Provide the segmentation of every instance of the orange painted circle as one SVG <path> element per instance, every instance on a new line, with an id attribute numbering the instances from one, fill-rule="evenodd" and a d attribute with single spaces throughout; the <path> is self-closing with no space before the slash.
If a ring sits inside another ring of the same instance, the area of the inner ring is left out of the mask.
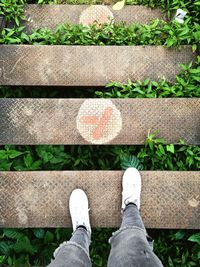
<path id="1" fill-rule="evenodd" d="M 118 135 L 122 127 L 122 119 L 120 111 L 116 107 L 112 101 L 107 99 L 86 99 L 79 109 L 78 115 L 76 120 L 77 128 L 82 137 L 87 141 L 94 144 L 101 144 L 108 143 Z"/>

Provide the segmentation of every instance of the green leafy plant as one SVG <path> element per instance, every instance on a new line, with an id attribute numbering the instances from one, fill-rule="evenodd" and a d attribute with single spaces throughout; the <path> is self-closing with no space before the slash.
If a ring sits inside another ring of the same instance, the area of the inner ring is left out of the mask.
<path id="1" fill-rule="evenodd" d="M 39 228 L 35 229 L 0 229 L 0 264 L 7 264 L 10 266 L 24 266 L 22 265 L 30 266 L 30 264 L 36 266 L 45 266 L 49 263 L 55 249 L 64 241 L 70 239 L 72 231 L 72 229 L 64 229 L 60 228 L 54 229 L 44 229 Z M 175 267 L 179 266 L 184 267 L 189 267 L 198 266 L 200 262 L 199 256 L 198 240 L 200 232 L 194 231 L 186 231 L 182 230 L 178 231 L 174 230 L 149 230 L 148 233 L 155 238 L 154 247 L 155 252 L 163 262 L 164 266 L 171 266 Z M 108 243 L 108 240 L 112 233 L 116 229 L 100 229 L 93 229 L 92 236 L 92 242 L 90 248 L 90 253 L 92 260 L 93 267 L 105 267 L 106 265 L 110 247 Z"/>
<path id="2" fill-rule="evenodd" d="M 140 161 L 137 157 L 130 155 L 125 156 L 122 160 L 121 165 L 122 169 L 126 170 L 127 169 L 130 167 L 133 167 L 139 170 L 143 170 L 143 166 Z"/>
<path id="3" fill-rule="evenodd" d="M 190 239 L 191 234 L 195 236 L 200 234 L 196 231 L 194 234 L 190 231 L 181 230 L 174 232 L 176 231 L 168 231 L 167 233 L 163 231 L 162 233 L 155 233 L 158 232 L 154 230 L 155 236 L 156 234 L 155 240 L 156 240 L 155 244 L 154 249 L 156 253 L 159 257 L 165 264 L 165 266 L 175 267 L 179 266 L 184 267 L 191 267 L 200 265 L 200 261 L 197 257 L 198 253 L 198 251 L 196 251 L 196 244 L 191 245 L 188 240 Z"/>
<path id="4" fill-rule="evenodd" d="M 116 82 L 112 82 L 106 85 L 106 89 L 104 89 L 95 92 L 95 97 L 112 98 L 152 98 L 175 97 L 200 97 L 200 56 L 198 56 L 196 60 L 196 64 L 193 66 L 191 62 L 189 65 L 181 65 L 182 70 L 180 74 L 176 76 L 176 83 L 172 84 L 163 79 L 158 82 L 148 80 L 133 82 L 130 81 L 126 84 L 121 84 Z"/>
<path id="5" fill-rule="evenodd" d="M 5 16 L 6 20 L 6 23 L 15 21 L 16 26 L 20 27 L 20 20 L 24 20 L 26 19 L 24 15 L 24 0 L 1 0 L 0 5 L 0 15 Z"/>
<path id="6" fill-rule="evenodd" d="M 13 29 L 5 28 L 2 32 L 0 40 L 0 43 L 9 44 L 29 44 L 52 45 L 129 45 L 164 45 L 167 47 L 178 47 L 184 44 L 192 44 L 194 51 L 200 38 L 200 24 L 194 23 L 191 27 L 191 21 L 189 17 L 183 25 L 175 21 L 168 23 L 164 21 L 157 19 L 146 25 L 138 24 L 126 25 L 125 23 L 110 25 L 106 24 L 99 28 L 94 24 L 90 27 L 86 27 L 82 25 L 74 25 L 66 24 L 57 26 L 55 31 L 46 28 L 42 29 L 34 30 L 30 35 L 23 32 L 24 27 L 14 28 Z"/>
<path id="7" fill-rule="evenodd" d="M 200 167 L 200 146 L 187 145 L 181 140 L 179 145 L 165 144 L 165 141 L 160 138 L 156 137 L 157 132 L 155 133 L 149 133 L 143 146 L 54 146 L 50 145 L 28 146 L 6 146 L 1 148 L 0 153 L 0 170 L 54 170 L 52 169 L 59 170 L 87 170 L 100 169 L 105 170 L 114 169 L 121 169 L 121 163 L 124 167 L 132 163 L 136 166 L 141 169 L 143 164 L 143 170 L 198 170 Z"/>
<path id="8" fill-rule="evenodd" d="M 199 262 L 200 264 L 200 232 L 196 233 L 189 237 L 188 240 L 194 243 L 194 245 L 192 251 L 192 257 L 193 261 Z"/>

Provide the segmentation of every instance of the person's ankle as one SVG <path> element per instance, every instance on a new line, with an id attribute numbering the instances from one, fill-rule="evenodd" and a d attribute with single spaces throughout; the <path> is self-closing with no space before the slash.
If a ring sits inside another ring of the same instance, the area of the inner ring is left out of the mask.
<path id="1" fill-rule="evenodd" d="M 134 203 L 132 202 L 128 202 L 130 203 L 126 204 L 125 208 L 126 208 L 130 206 L 136 206 L 136 207 L 138 206 Z"/>
<path id="2" fill-rule="evenodd" d="M 133 207 L 131 208 L 135 208 L 135 207 L 139 210 L 136 204 L 132 202 L 128 202 L 130 203 L 126 204 L 124 209 L 123 210 L 123 214 L 127 209 Z"/>
<path id="3" fill-rule="evenodd" d="M 87 227 L 84 225 L 78 225 L 76 229 L 76 230 L 79 229 L 83 229 L 87 231 L 88 231 Z"/>

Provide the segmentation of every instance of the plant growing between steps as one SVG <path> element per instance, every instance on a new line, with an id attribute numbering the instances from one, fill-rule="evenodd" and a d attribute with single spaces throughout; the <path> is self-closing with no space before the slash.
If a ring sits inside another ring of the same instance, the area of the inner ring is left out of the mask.
<path id="1" fill-rule="evenodd" d="M 38 228 L 34 229 L 0 229 L 0 264 L 7 264 L 10 266 L 20 266 L 24 265 L 28 266 L 31 264 L 35 266 L 44 266 L 49 263 L 54 250 L 56 249 L 59 244 L 71 237 L 71 229 L 65 229 L 61 228 L 57 229 L 49 229 Z M 179 266 L 184 267 L 189 267 L 198 266 L 200 262 L 199 252 L 200 248 L 199 241 L 199 234 L 195 231 L 188 231 L 180 230 L 182 231 L 170 230 L 166 231 L 158 230 L 148 230 L 149 234 L 155 237 L 154 249 L 156 253 L 166 266 L 175 267 Z M 114 229 L 93 229 L 92 236 L 92 241 L 90 249 L 92 261 L 94 267 L 105 267 L 110 247 L 107 241 Z"/>
<path id="2" fill-rule="evenodd" d="M 0 44 L 29 44 L 52 45 L 119 45 L 163 45 L 167 47 L 179 47 L 180 45 L 189 44 L 193 45 L 193 51 L 197 49 L 197 44 L 200 39 L 200 24 L 194 23 L 191 27 L 191 20 L 189 17 L 183 25 L 175 21 L 168 23 L 162 20 L 157 19 L 146 25 L 137 24 L 127 25 L 123 23 L 111 25 L 106 24 L 99 28 L 95 24 L 90 27 L 85 27 L 82 25 L 71 25 L 69 24 L 57 26 L 56 30 L 44 29 L 34 30 L 31 34 L 23 33 L 24 26 L 21 26 L 13 29 L 5 28 L 2 31 L 0 38 Z"/>
<path id="3" fill-rule="evenodd" d="M 0 171 L 17 170 L 17 171 L 36 170 L 97 170 L 120 170 L 122 165 L 123 169 L 132 162 L 136 166 L 145 170 L 177 170 L 181 171 L 192 170 L 198 170 L 200 167 L 200 147 L 193 145 L 186 145 L 181 139 L 180 145 L 166 144 L 164 140 L 155 137 L 155 133 L 149 133 L 143 146 L 79 146 L 54 146 L 50 145 L 26 146 L 14 146 L 6 145 L 0 149 Z"/>
<path id="4" fill-rule="evenodd" d="M 128 169 L 129 167 L 133 167 L 137 169 L 138 170 L 143 170 L 144 167 L 143 166 L 138 158 L 132 155 L 125 155 L 122 160 L 121 163 L 121 168 L 124 170 Z"/>
<path id="5" fill-rule="evenodd" d="M 159 82 L 151 81 L 147 79 L 143 81 L 133 82 L 130 81 L 126 84 L 121 84 L 116 82 L 112 82 L 106 85 L 106 89 L 99 91 L 101 90 L 95 92 L 95 97 L 112 98 L 152 98 L 175 97 L 200 97 L 200 56 L 198 56 L 196 61 L 196 65 L 194 67 L 191 62 L 189 65 L 181 65 L 181 69 L 182 69 L 180 74 L 176 76 L 176 82 L 173 84 L 168 83 L 166 80 L 160 80 Z"/>
<path id="6" fill-rule="evenodd" d="M 26 19 L 24 15 L 24 0 L 1 0 L 0 5 L 0 15 L 5 16 L 6 19 L 6 23 L 12 21 L 14 21 L 17 27 L 18 25 L 18 28 L 20 24 L 20 20 L 24 20 Z"/>

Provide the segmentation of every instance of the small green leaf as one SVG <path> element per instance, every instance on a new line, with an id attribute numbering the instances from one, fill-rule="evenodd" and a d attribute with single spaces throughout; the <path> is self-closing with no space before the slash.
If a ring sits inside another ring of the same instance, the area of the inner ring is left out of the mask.
<path id="1" fill-rule="evenodd" d="M 32 157 L 30 153 L 28 153 L 24 158 L 24 162 L 27 168 L 28 168 L 32 165 L 33 161 Z"/>
<path id="2" fill-rule="evenodd" d="M 33 232 L 36 237 L 40 239 L 42 239 L 44 237 L 45 233 L 44 229 L 43 229 L 37 228 L 39 229 L 33 229 Z"/>
<path id="3" fill-rule="evenodd" d="M 14 246 L 14 250 L 18 253 L 24 253 L 24 252 L 28 253 L 32 255 L 36 252 L 36 250 L 32 245 L 28 237 L 26 236 L 20 236 L 22 237 L 18 238 L 16 244 Z"/>
<path id="4" fill-rule="evenodd" d="M 163 145 L 159 144 L 158 149 L 159 147 L 159 151 L 161 152 L 161 154 L 165 155 L 165 151 Z"/>
<path id="5" fill-rule="evenodd" d="M 0 150 L 0 160 L 5 159 L 7 159 L 8 158 L 7 151 L 5 150 Z"/>
<path id="6" fill-rule="evenodd" d="M 4 229 L 3 232 L 6 237 L 13 239 L 17 239 L 21 237 L 22 235 L 21 231 L 20 233 L 19 230 L 11 229 Z"/>
<path id="7" fill-rule="evenodd" d="M 46 244 L 51 243 L 54 239 L 54 235 L 49 231 L 47 231 L 44 237 L 44 243 Z"/>
<path id="8" fill-rule="evenodd" d="M 174 153 L 174 146 L 175 145 L 171 144 L 166 146 L 166 150 L 172 153 Z"/>
<path id="9" fill-rule="evenodd" d="M 10 159 L 11 158 L 12 159 L 17 157 L 25 153 L 14 150 L 8 150 L 7 153 Z"/>
<path id="10" fill-rule="evenodd" d="M 12 246 L 10 242 L 0 241 L 0 254 L 9 255 L 10 250 L 12 249 Z"/>
<path id="11" fill-rule="evenodd" d="M 143 169 L 143 165 L 141 163 L 139 159 L 132 155 L 127 155 L 123 157 L 121 163 L 121 168 L 125 170 L 129 168 L 129 167 L 133 167 L 139 170 L 142 170 Z"/>
<path id="12" fill-rule="evenodd" d="M 174 239 L 177 240 L 182 240 L 183 239 L 185 235 L 185 231 L 179 230 L 181 231 L 179 231 L 174 235 Z"/>
<path id="13" fill-rule="evenodd" d="M 15 22 L 18 27 L 20 25 L 19 18 L 17 17 L 15 17 Z"/>
<path id="14" fill-rule="evenodd" d="M 197 46 L 198 45 L 194 44 L 192 46 L 192 51 L 195 52 L 197 48 Z"/>
<path id="15" fill-rule="evenodd" d="M 197 233 L 193 235 L 188 238 L 189 241 L 194 242 L 200 245 L 200 232 L 198 233 Z"/>

